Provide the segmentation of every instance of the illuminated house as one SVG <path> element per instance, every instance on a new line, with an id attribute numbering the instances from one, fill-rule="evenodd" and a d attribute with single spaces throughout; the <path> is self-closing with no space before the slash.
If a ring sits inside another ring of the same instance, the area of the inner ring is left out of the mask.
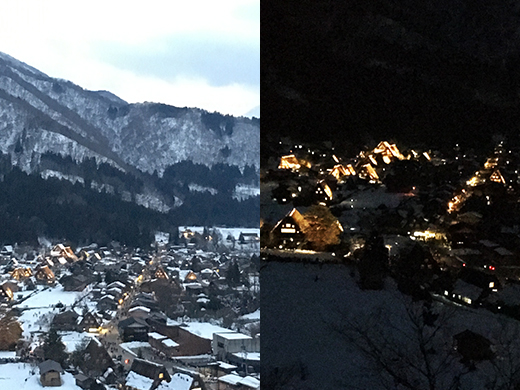
<path id="1" fill-rule="evenodd" d="M 287 169 L 295 171 L 298 171 L 300 168 L 305 167 L 310 168 L 311 164 L 303 160 L 300 160 L 293 154 L 291 155 L 282 156 L 278 168 L 281 169 Z"/>
<path id="2" fill-rule="evenodd" d="M 363 165 L 359 168 L 358 169 L 358 174 L 360 178 L 374 181 L 378 181 L 379 177 L 377 173 L 370 163 Z"/>
<path id="3" fill-rule="evenodd" d="M 338 180 L 343 177 L 346 176 L 356 175 L 356 173 L 352 165 L 350 164 L 344 166 L 340 164 L 338 164 L 334 166 L 330 172 L 330 174 L 336 178 Z"/>
<path id="4" fill-rule="evenodd" d="M 271 231 L 271 243 L 276 247 L 281 249 L 284 248 L 298 248 L 304 241 L 305 237 L 303 230 L 308 227 L 308 223 L 299 211 L 295 208 L 278 222 L 275 227 Z"/>
<path id="5" fill-rule="evenodd" d="M 492 181 L 498 183 L 505 184 L 505 180 L 501 173 L 500 174 L 500 170 L 497 169 L 491 174 L 490 179 Z"/>
<path id="6" fill-rule="evenodd" d="M 491 157 L 489 158 L 488 158 L 484 165 L 484 168 L 487 169 L 491 169 L 495 168 L 498 164 L 498 157 Z"/>
<path id="7" fill-rule="evenodd" d="M 162 267 L 158 267 L 155 271 L 154 276 L 155 278 L 160 279 L 167 279 L 169 278 L 167 273 L 166 273 Z"/>
<path id="8" fill-rule="evenodd" d="M 66 261 L 70 262 L 74 262 L 79 260 L 70 247 L 66 247 L 62 244 L 56 244 L 52 249 L 50 253 L 51 257 L 61 258 L 63 257 Z"/>
<path id="9" fill-rule="evenodd" d="M 380 154 L 385 164 L 388 164 L 394 159 L 404 160 L 404 157 L 399 150 L 395 144 L 391 144 L 386 141 L 381 141 L 378 145 L 373 151 L 374 154 Z"/>
<path id="10" fill-rule="evenodd" d="M 35 275 L 37 282 L 45 284 L 53 284 L 55 281 L 55 275 L 53 271 L 46 265 L 37 269 Z"/>
<path id="11" fill-rule="evenodd" d="M 94 333 L 98 332 L 101 325 L 101 321 L 91 312 L 87 312 L 82 316 L 77 319 L 78 329 L 82 331 Z"/>
<path id="12" fill-rule="evenodd" d="M 32 270 L 31 268 L 23 268 L 19 267 L 21 268 L 17 268 L 12 271 L 11 270 L 11 275 L 14 279 L 18 280 L 22 280 L 29 277 L 33 275 Z"/>
<path id="13" fill-rule="evenodd" d="M 184 280 L 185 283 L 193 282 L 197 280 L 197 276 L 194 272 L 190 270 L 188 274 L 186 276 Z"/>
<path id="14" fill-rule="evenodd" d="M 137 390 L 153 390 L 160 386 L 161 383 L 171 381 L 171 377 L 164 365 L 159 364 L 136 358 L 135 358 L 132 363 L 130 370 L 125 380 L 126 389 Z"/>
<path id="15" fill-rule="evenodd" d="M 13 292 L 11 288 L 5 284 L 4 284 L 0 286 L 0 300 L 3 301 L 9 301 L 13 299 Z"/>
<path id="16" fill-rule="evenodd" d="M 319 201 L 328 201 L 332 200 L 333 196 L 332 190 L 331 189 L 328 184 L 324 181 L 320 181 L 317 186 L 315 192 L 316 195 Z"/>

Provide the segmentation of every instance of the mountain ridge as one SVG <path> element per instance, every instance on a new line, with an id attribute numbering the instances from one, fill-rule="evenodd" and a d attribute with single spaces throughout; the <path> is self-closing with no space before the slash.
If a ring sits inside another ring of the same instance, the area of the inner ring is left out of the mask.
<path id="1" fill-rule="evenodd" d="M 257 226 L 259 219 L 259 208 L 260 120 L 213 113 L 197 108 L 179 107 L 147 102 L 130 104 L 108 91 L 88 91 L 69 81 L 51 77 L 0 52 L 0 193 L 0 217 L 5 225 L 0 231 L 0 242 L 20 238 L 34 241 L 37 236 L 68 237 L 79 241 L 116 239 L 129 244 L 148 240 L 154 230 L 173 231 L 182 224 Z"/>

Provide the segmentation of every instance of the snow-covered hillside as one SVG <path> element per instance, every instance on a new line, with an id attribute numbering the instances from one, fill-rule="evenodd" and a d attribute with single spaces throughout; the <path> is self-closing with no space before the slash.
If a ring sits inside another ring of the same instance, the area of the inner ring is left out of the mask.
<path id="1" fill-rule="evenodd" d="M 509 373 L 517 372 L 520 367 L 519 339 L 520 325 L 517 321 L 481 309 L 477 310 L 438 300 L 432 302 L 430 309 L 435 315 L 431 326 L 422 323 L 427 305 L 423 302 L 412 302 L 410 298 L 400 293 L 391 279 L 387 279 L 385 288 L 380 291 L 360 290 L 357 284 L 355 268 L 340 264 L 315 264 L 296 262 L 267 262 L 262 267 L 262 326 L 270 331 L 262 333 L 262 381 L 267 387 L 309 389 L 333 388 L 338 389 L 406 389 L 383 370 L 383 363 L 406 373 L 414 389 L 447 389 L 452 382 L 460 381 L 460 389 L 474 390 L 495 388 L 520 378 L 508 378 Z M 454 349 L 454 336 L 468 329 L 485 337 L 490 341 L 495 355 L 493 360 L 476 362 L 473 369 L 464 365 L 460 356 Z M 422 334 L 433 337 L 426 350 L 421 351 L 417 328 L 422 329 Z M 435 371 L 435 386 L 430 388 L 426 376 L 418 372 Z M 431 363 L 428 369 L 425 364 L 426 358 Z M 382 352 L 378 354 L 373 352 L 377 347 Z"/>
<path id="2" fill-rule="evenodd" d="M 106 91 L 95 92 L 86 90 L 68 81 L 52 78 L 0 52 L 0 142 L 2 152 L 10 154 L 15 162 L 27 172 L 37 169 L 40 154 L 49 151 L 71 157 L 78 162 L 89 156 L 111 163 L 124 169 L 131 167 L 152 173 L 156 170 L 160 175 L 167 166 L 185 160 L 210 166 L 219 162 L 237 166 L 241 169 L 248 165 L 259 167 L 259 121 L 243 117 L 237 118 L 208 112 L 195 108 L 180 108 L 154 103 L 128 104 Z"/>

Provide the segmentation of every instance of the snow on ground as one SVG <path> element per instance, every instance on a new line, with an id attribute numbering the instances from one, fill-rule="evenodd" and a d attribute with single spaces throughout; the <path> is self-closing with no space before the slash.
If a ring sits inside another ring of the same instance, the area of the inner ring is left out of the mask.
<path id="1" fill-rule="evenodd" d="M 22 336 L 26 339 L 30 339 L 32 333 L 39 332 L 48 332 L 53 317 L 60 311 L 55 308 L 40 308 L 38 309 L 32 309 L 24 310 L 18 319 L 22 326 L 23 332 Z"/>
<path id="2" fill-rule="evenodd" d="M 53 306 L 60 302 L 64 305 L 68 306 L 74 304 L 79 298 L 83 297 L 81 292 L 65 292 L 62 286 L 58 286 L 58 287 L 47 289 L 40 292 L 29 298 L 23 302 L 14 306 L 20 308 L 33 308 L 48 307 Z"/>
<path id="3" fill-rule="evenodd" d="M 61 286 L 38 290 L 37 289 L 36 293 L 21 303 L 14 306 L 15 308 L 24 309 L 19 317 L 19 321 L 22 325 L 23 333 L 23 338 L 29 338 L 32 332 L 48 332 L 50 325 L 53 318 L 60 310 L 54 306 L 59 302 L 67 306 L 72 305 L 85 294 L 80 292 L 65 292 Z"/>
<path id="4" fill-rule="evenodd" d="M 240 319 L 251 320 L 260 320 L 260 309 L 255 310 L 257 311 L 247 314 L 246 314 L 240 317 Z"/>
<path id="5" fill-rule="evenodd" d="M 262 327 L 270 330 L 262 334 L 262 369 L 263 383 L 268 387 L 276 383 L 281 386 L 308 389 L 321 388 L 384 389 L 379 372 L 375 370 L 375 362 L 360 351 L 361 336 L 350 338 L 354 328 L 348 328 L 347 323 L 356 324 L 366 331 L 379 330 L 381 335 L 374 333 L 373 337 L 392 341 L 405 351 L 417 351 L 417 347 L 408 340 L 415 340 L 407 307 L 416 307 L 407 296 L 401 294 L 391 279 L 387 279 L 385 287 L 382 291 L 362 290 L 358 287 L 354 269 L 342 264 L 317 264 L 290 262 L 269 262 L 264 265 L 262 272 Z M 520 324 L 516 321 L 494 314 L 482 309 L 475 309 L 434 301 L 434 307 L 446 316 L 440 331 L 436 357 L 453 349 L 453 336 L 467 329 L 487 337 L 497 349 L 497 358 L 506 371 L 508 350 L 515 356 L 511 364 L 520 367 Z M 477 369 L 462 376 L 460 389 L 482 390 L 486 388 L 486 381 L 493 377 L 496 367 L 485 361 L 476 364 Z M 457 354 L 441 380 L 446 380 L 462 367 Z M 278 383 L 280 377 L 285 383 Z"/>
<path id="6" fill-rule="evenodd" d="M 38 367 L 25 363 L 11 363 L 9 364 L 0 364 L 0 389 L 33 390 L 40 390 L 44 388 L 40 383 Z M 81 390 L 81 388 L 75 384 L 75 379 L 72 374 L 66 372 L 61 375 L 62 385 L 58 388 L 61 390 Z"/>

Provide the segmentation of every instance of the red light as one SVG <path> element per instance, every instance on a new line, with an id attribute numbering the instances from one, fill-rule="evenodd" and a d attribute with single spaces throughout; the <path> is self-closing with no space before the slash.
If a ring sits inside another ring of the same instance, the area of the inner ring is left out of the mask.
<path id="1" fill-rule="evenodd" d="M 462 266 L 465 267 L 466 265 L 466 263 L 463 263 Z"/>
<path id="2" fill-rule="evenodd" d="M 489 269 L 491 270 L 495 270 L 495 267 L 494 266 L 490 266 Z"/>
<path id="3" fill-rule="evenodd" d="M 125 364 L 129 364 L 129 359 L 126 359 L 125 362 Z"/>

